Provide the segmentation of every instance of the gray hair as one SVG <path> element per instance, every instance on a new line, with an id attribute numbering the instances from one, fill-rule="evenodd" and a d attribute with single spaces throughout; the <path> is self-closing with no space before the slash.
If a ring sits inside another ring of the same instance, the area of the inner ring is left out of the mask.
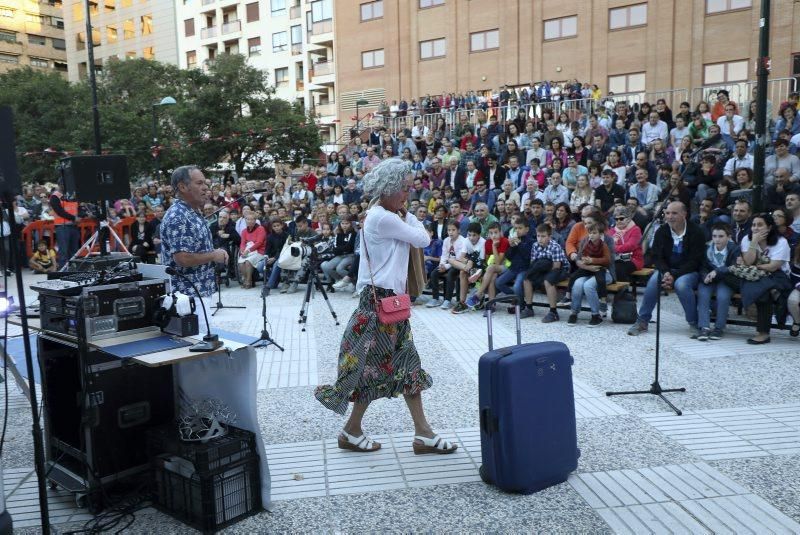
<path id="1" fill-rule="evenodd" d="M 405 179 L 412 171 L 412 167 L 411 163 L 395 157 L 386 159 L 381 162 L 365 175 L 363 181 L 363 189 L 365 194 L 371 197 L 376 198 L 395 194 L 403 188 Z"/>
<path id="2" fill-rule="evenodd" d="M 171 186 L 176 193 L 179 192 L 179 185 L 184 184 L 188 186 L 191 180 L 191 172 L 200 169 L 194 165 L 186 165 L 176 168 L 171 175 Z"/>

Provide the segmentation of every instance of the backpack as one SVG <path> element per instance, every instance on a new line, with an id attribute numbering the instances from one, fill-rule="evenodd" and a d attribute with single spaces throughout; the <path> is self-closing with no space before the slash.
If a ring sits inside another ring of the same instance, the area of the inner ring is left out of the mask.
<path id="1" fill-rule="evenodd" d="M 632 324 L 636 322 L 638 317 L 637 306 L 637 302 L 630 289 L 625 289 L 615 294 L 613 301 L 613 305 L 611 317 L 614 323 L 627 324 Z"/>

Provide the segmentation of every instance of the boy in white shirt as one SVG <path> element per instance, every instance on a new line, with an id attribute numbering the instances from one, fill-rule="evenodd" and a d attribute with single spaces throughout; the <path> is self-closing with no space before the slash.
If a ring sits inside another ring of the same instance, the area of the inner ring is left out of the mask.
<path id="1" fill-rule="evenodd" d="M 451 264 L 458 269 L 460 283 L 459 300 L 452 313 L 461 313 L 467 310 L 466 304 L 465 304 L 470 285 L 479 280 L 482 274 L 485 260 L 485 248 L 486 240 L 481 235 L 481 227 L 479 223 L 470 223 L 468 227 L 467 237 L 462 257 Z"/>
<path id="2" fill-rule="evenodd" d="M 467 241 L 459 233 L 459 224 L 450 219 L 447 223 L 447 236 L 443 243 L 439 265 L 431 274 L 430 284 L 432 292 L 432 298 L 430 302 L 426 303 L 426 307 L 431 308 L 438 306 L 445 311 L 451 307 L 451 302 L 455 287 L 455 279 L 459 276 L 462 263 L 458 260 L 464 257 L 464 249 Z M 445 281 L 444 299 L 440 298 L 440 281 L 443 277 Z"/>

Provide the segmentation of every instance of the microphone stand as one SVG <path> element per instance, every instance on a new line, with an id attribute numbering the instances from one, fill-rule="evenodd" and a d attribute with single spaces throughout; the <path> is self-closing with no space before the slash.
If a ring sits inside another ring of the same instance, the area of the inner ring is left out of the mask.
<path id="1" fill-rule="evenodd" d="M 247 345 L 249 345 L 255 348 L 265 348 L 272 344 L 282 352 L 284 352 L 284 348 L 275 341 L 270 335 L 267 328 L 266 303 L 266 298 L 269 292 L 269 290 L 266 277 L 265 277 L 261 292 L 262 308 L 262 319 L 263 323 L 260 337 L 256 340 Z"/>
<path id="2" fill-rule="evenodd" d="M 206 308 L 201 295 L 194 282 L 181 272 L 171 267 L 167 267 L 166 271 L 168 275 L 180 277 L 191 285 L 200 301 L 206 323 L 207 330 L 207 334 L 203 337 L 202 341 L 188 348 L 190 352 L 209 352 L 218 349 L 223 345 L 217 334 L 212 334 L 210 330 L 210 324 L 207 313 Z"/>
<path id="3" fill-rule="evenodd" d="M 655 371 L 654 380 L 649 390 L 610 392 L 606 392 L 606 396 L 622 395 L 645 394 L 649 394 L 657 396 L 663 400 L 678 416 L 682 415 L 682 411 L 680 410 L 663 395 L 664 393 L 675 392 L 684 392 L 687 390 L 683 387 L 679 388 L 666 389 L 662 388 L 659 381 L 660 357 L 660 322 L 661 296 L 662 290 L 661 286 L 662 280 L 662 274 L 658 271 L 657 288 L 658 286 L 657 301 L 655 359 Z"/>
<path id="4" fill-rule="evenodd" d="M 216 273 L 215 276 L 215 280 L 217 292 L 218 299 L 217 303 L 213 307 L 214 311 L 211 316 L 214 317 L 220 310 L 225 309 L 246 309 L 246 306 L 238 306 L 224 305 L 221 300 L 221 291 L 220 274 Z"/>

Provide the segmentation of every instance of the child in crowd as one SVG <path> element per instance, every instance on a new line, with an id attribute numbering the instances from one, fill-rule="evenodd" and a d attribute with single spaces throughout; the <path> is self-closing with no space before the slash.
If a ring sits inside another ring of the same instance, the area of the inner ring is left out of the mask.
<path id="1" fill-rule="evenodd" d="M 438 267 L 442 253 L 443 241 L 435 237 L 434 232 L 433 223 L 426 222 L 424 225 L 429 234 L 431 240 L 428 246 L 424 248 L 423 252 L 424 256 L 426 274 L 429 281 L 432 276 L 434 270 Z"/>
<path id="2" fill-rule="evenodd" d="M 495 281 L 497 277 L 505 271 L 505 260 L 506 254 L 510 246 L 508 238 L 502 235 L 500 224 L 495 221 L 488 226 L 488 238 L 485 242 L 484 249 L 487 260 L 487 265 L 485 273 L 483 275 L 481 284 L 478 290 L 468 298 L 465 304 L 471 309 L 475 309 L 478 305 L 483 303 L 484 296 L 488 293 L 489 299 L 494 299 L 496 294 Z"/>
<path id="3" fill-rule="evenodd" d="M 37 249 L 33 254 L 29 261 L 29 266 L 36 274 L 43 274 L 56 271 L 57 264 L 56 261 L 56 252 L 52 249 L 48 249 L 47 242 L 41 239 L 37 244 Z"/>
<path id="4" fill-rule="evenodd" d="M 526 274 L 526 279 L 523 283 L 525 306 L 521 313 L 522 318 L 534 317 L 533 296 L 534 289 L 544 284 L 549 306 L 549 313 L 543 318 L 542 323 L 549 323 L 559 321 L 556 305 L 557 295 L 557 283 L 566 277 L 568 270 L 568 262 L 564 251 L 556 241 L 551 239 L 552 229 L 549 225 L 542 223 L 536 227 L 536 240 L 531 249 L 531 259 L 530 266 Z"/>
<path id="5" fill-rule="evenodd" d="M 485 260 L 485 248 L 486 240 L 481 235 L 481 227 L 480 223 L 475 222 L 469 224 L 467 228 L 467 237 L 462 258 L 452 263 L 459 271 L 459 277 L 460 285 L 458 302 L 452 311 L 455 314 L 460 314 L 468 310 L 466 303 L 467 296 L 470 285 L 474 283 L 482 277 Z"/>
<path id="6" fill-rule="evenodd" d="M 451 301 L 455 287 L 455 281 L 461 271 L 451 263 L 462 257 L 466 240 L 458 233 L 458 225 L 455 221 L 451 220 L 447 222 L 447 232 L 448 236 L 444 240 L 439 264 L 431 275 L 430 284 L 432 292 L 432 299 L 425 306 L 431 308 L 438 306 L 445 311 L 451 308 Z M 444 299 L 440 299 L 440 279 L 445 278 L 445 284 Z"/>
<path id="7" fill-rule="evenodd" d="M 524 299 L 523 286 L 527 270 L 530 266 L 531 249 L 533 245 L 533 240 L 530 232 L 528 220 L 523 216 L 515 216 L 512 231 L 514 236 L 509 238 L 509 248 L 505 257 L 511 262 L 508 268 L 496 278 L 495 283 L 497 291 L 508 295 L 516 294 L 520 304 Z M 509 307 L 509 313 L 515 313 L 515 307 Z"/>
<path id="8" fill-rule="evenodd" d="M 577 270 L 570 276 L 569 287 L 572 293 L 571 304 L 571 312 L 567 324 L 573 327 L 576 323 L 581 307 L 583 294 L 585 294 L 590 307 L 592 316 L 589 323 L 590 328 L 599 325 L 602 321 L 600 314 L 600 298 L 607 296 L 606 285 L 611 258 L 610 250 L 604 239 L 605 225 L 598 222 L 587 224 L 587 236 L 580 241 L 578 248 Z"/>
<path id="9" fill-rule="evenodd" d="M 731 238 L 731 227 L 724 223 L 715 223 L 712 227 L 711 235 L 712 239 L 707 248 L 699 274 L 701 279 L 697 292 L 698 332 L 697 341 L 718 340 L 723 336 L 733 291 L 730 286 L 723 283 L 722 279 L 729 267 L 734 264 L 741 253 L 739 246 Z M 715 328 L 710 330 L 711 297 L 716 293 L 716 305 Z"/>

